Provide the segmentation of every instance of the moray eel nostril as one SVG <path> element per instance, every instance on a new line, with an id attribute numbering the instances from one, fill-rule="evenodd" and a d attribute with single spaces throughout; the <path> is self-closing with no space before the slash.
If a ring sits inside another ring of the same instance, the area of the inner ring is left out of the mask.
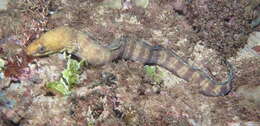
<path id="1" fill-rule="evenodd" d="M 43 34 L 40 38 L 36 40 L 27 47 L 26 51 L 28 55 L 39 56 L 47 55 L 53 53 L 63 51 L 68 51 L 74 53 L 83 59 L 87 60 L 88 63 L 95 66 L 103 65 L 117 59 L 123 59 L 137 61 L 145 64 L 158 65 L 165 68 L 174 74 L 183 79 L 187 81 L 191 81 L 200 85 L 201 93 L 207 96 L 223 96 L 229 93 L 232 88 L 233 71 L 230 69 L 228 79 L 225 81 L 220 83 L 211 78 L 208 74 L 195 67 L 190 65 L 176 54 L 174 52 L 164 48 L 160 46 L 152 46 L 141 40 L 132 37 L 124 36 L 112 42 L 109 46 L 105 47 L 100 45 L 87 34 L 69 27 L 63 26 L 64 27 L 59 27 Z M 232 65 L 228 63 L 228 67 L 231 69 Z"/>

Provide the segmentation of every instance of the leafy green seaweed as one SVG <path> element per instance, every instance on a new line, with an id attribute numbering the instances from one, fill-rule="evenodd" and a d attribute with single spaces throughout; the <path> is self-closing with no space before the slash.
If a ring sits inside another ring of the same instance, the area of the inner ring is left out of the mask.
<path id="1" fill-rule="evenodd" d="M 69 95 L 71 93 L 71 89 L 75 86 L 75 84 L 79 83 L 79 78 L 81 73 L 81 69 L 83 66 L 85 62 L 83 60 L 79 62 L 77 60 L 71 59 L 71 58 L 70 54 L 69 56 L 66 56 L 67 61 L 67 65 L 66 69 L 61 72 L 62 76 L 59 81 L 50 82 L 47 84 L 47 88 L 48 88 L 63 95 Z"/>
<path id="2" fill-rule="evenodd" d="M 79 76 L 81 72 L 80 70 L 84 64 L 84 61 L 83 60 L 79 62 L 70 58 L 69 57 L 67 64 L 67 69 L 66 69 L 62 72 L 62 76 L 65 80 L 70 88 L 77 83 L 78 83 L 79 80 Z"/>
<path id="3" fill-rule="evenodd" d="M 1 57 L 0 59 L 0 80 L 4 78 L 4 73 L 3 72 L 5 64 L 5 62 Z"/>
<path id="4" fill-rule="evenodd" d="M 4 67 L 5 63 L 5 61 L 4 60 L 0 58 L 0 71 L 2 71 Z"/>
<path id="5" fill-rule="evenodd" d="M 154 66 L 145 65 L 144 67 L 146 74 L 150 77 L 158 84 L 160 84 L 162 82 L 162 78 L 161 74 L 157 72 L 157 68 L 158 67 Z"/>
<path id="6" fill-rule="evenodd" d="M 47 88 L 48 88 L 63 95 L 69 95 L 71 93 L 69 88 L 68 88 L 67 84 L 64 84 L 64 81 L 60 80 L 58 81 L 50 82 L 47 84 Z"/>

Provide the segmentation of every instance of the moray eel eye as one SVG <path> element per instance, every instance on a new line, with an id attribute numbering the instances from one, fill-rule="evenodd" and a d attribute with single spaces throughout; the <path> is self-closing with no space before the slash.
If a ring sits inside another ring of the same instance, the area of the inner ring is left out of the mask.
<path id="1" fill-rule="evenodd" d="M 26 49 L 26 53 L 29 55 L 36 56 L 42 56 L 50 54 L 51 52 L 46 46 L 40 43 L 34 42 L 33 43 L 29 45 Z"/>
<path id="2" fill-rule="evenodd" d="M 43 53 L 47 50 L 46 49 L 45 47 L 41 45 L 37 50 L 37 52 L 42 54 Z"/>

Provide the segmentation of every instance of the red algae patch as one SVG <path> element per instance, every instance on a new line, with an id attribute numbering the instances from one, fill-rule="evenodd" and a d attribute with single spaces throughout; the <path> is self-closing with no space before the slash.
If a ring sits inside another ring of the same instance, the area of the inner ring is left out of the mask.
<path id="1" fill-rule="evenodd" d="M 4 74 L 6 77 L 10 77 L 14 79 L 20 78 L 19 77 L 23 74 L 24 74 L 29 71 L 25 71 L 24 68 L 26 68 L 30 62 L 33 62 L 31 61 L 35 58 L 26 55 L 26 54 L 23 50 L 22 53 L 15 55 L 10 58 L 13 60 L 7 60 L 7 63 L 5 68 L 6 68 L 4 72 Z"/>

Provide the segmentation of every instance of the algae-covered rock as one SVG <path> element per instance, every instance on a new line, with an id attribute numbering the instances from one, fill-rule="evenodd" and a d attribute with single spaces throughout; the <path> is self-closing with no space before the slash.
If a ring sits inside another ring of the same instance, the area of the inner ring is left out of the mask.
<path id="1" fill-rule="evenodd" d="M 246 100 L 254 102 L 256 105 L 260 106 L 260 85 L 254 86 L 248 85 L 244 85 L 240 87 L 239 87 L 236 92 L 237 93 L 241 96 L 245 98 Z"/>
<path id="2" fill-rule="evenodd" d="M 121 9 L 122 8 L 122 4 L 121 0 L 106 0 L 101 4 L 105 7 L 106 7 L 114 9 Z"/>
<path id="3" fill-rule="evenodd" d="M 114 9 L 121 9 L 123 7 L 122 3 L 128 3 L 126 2 L 130 3 L 133 3 L 138 7 L 146 8 L 148 6 L 149 2 L 149 0 L 131 0 L 123 2 L 122 0 L 106 0 L 101 4 L 105 7 L 106 7 Z"/>
<path id="4" fill-rule="evenodd" d="M 260 0 L 251 0 L 249 6 L 252 8 L 250 9 L 254 9 L 260 4 Z"/>
<path id="5" fill-rule="evenodd" d="M 148 6 L 149 2 L 149 0 L 133 0 L 133 2 L 134 2 L 136 6 L 140 7 L 145 8 Z"/>
<path id="6" fill-rule="evenodd" d="M 258 17 L 251 22 L 251 26 L 252 28 L 257 27 L 260 23 L 260 14 Z M 260 12 L 259 11 L 259 13 L 260 13 Z"/>

